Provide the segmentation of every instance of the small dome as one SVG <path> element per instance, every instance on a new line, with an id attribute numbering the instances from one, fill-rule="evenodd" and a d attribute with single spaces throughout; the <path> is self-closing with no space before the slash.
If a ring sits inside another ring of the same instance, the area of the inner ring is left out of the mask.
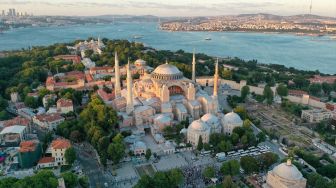
<path id="1" fill-rule="evenodd" d="M 136 60 L 134 64 L 137 66 L 145 66 L 146 65 L 146 61 L 142 60 L 143 59 L 139 59 L 137 60 Z"/>
<path id="2" fill-rule="evenodd" d="M 230 113 L 225 114 L 224 119 L 224 123 L 227 124 L 241 124 L 242 126 L 243 122 L 238 114 L 234 112 L 230 112 Z"/>
<path id="3" fill-rule="evenodd" d="M 296 166 L 291 164 L 290 160 L 286 162 L 288 163 L 283 163 L 275 167 L 274 166 L 273 173 L 276 175 L 287 180 L 299 180 L 303 178 L 302 174 L 301 173 L 297 168 Z"/>
<path id="4" fill-rule="evenodd" d="M 146 148 L 146 144 L 144 142 L 140 141 L 136 141 L 134 144 L 134 148 Z"/>
<path id="5" fill-rule="evenodd" d="M 209 124 L 218 124 L 219 122 L 218 118 L 214 115 L 210 113 L 206 113 L 208 114 L 203 115 L 201 118 L 202 121 Z"/>
<path id="6" fill-rule="evenodd" d="M 171 118 L 170 117 L 166 115 L 161 114 L 155 118 L 155 121 L 163 123 L 167 123 L 171 122 Z"/>
<path id="7" fill-rule="evenodd" d="M 199 120 L 196 120 L 192 122 L 188 128 L 189 129 L 191 129 L 197 131 L 205 131 L 209 128 L 208 127 L 203 121 Z"/>

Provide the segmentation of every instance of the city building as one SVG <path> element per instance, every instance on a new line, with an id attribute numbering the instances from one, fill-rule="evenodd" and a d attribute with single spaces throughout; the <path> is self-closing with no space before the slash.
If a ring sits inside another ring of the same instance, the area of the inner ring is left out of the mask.
<path id="1" fill-rule="evenodd" d="M 231 135 L 234 128 L 243 126 L 243 122 L 238 114 L 234 113 L 235 112 L 231 112 L 224 115 L 220 113 L 219 113 L 215 115 L 215 114 L 208 113 L 204 115 L 198 120 L 193 121 L 189 126 L 187 130 L 187 142 L 193 145 L 193 146 L 197 146 L 199 138 L 202 137 L 202 141 L 203 143 L 207 143 L 209 142 L 210 136 L 212 133 L 220 133 L 222 132 L 228 135 Z"/>
<path id="2" fill-rule="evenodd" d="M 40 168 L 50 168 L 55 166 L 55 158 L 53 157 L 45 157 L 41 158 L 38 162 L 37 167 Z"/>
<path id="3" fill-rule="evenodd" d="M 0 140 L 2 144 L 2 145 L 14 147 L 19 145 L 21 141 L 25 140 L 27 132 L 27 128 L 26 126 L 14 125 L 13 126 L 5 127 L 0 133 Z"/>
<path id="4" fill-rule="evenodd" d="M 223 131 L 225 134 L 230 135 L 232 134 L 233 129 L 237 127 L 241 127 L 243 126 L 243 122 L 239 115 L 238 114 L 234 112 L 230 112 L 230 113 L 225 114 L 224 118 L 222 119 Z"/>
<path id="5" fill-rule="evenodd" d="M 321 84 L 325 82 L 329 84 L 333 84 L 336 80 L 336 76 L 326 76 L 314 75 L 314 77 L 309 79 L 310 83 L 319 83 Z"/>
<path id="6" fill-rule="evenodd" d="M 200 138 L 202 139 L 202 143 L 208 143 L 210 139 L 210 135 L 211 129 L 207 124 L 200 120 L 195 120 L 189 125 L 187 133 L 187 139 L 188 143 L 192 144 L 193 146 L 197 146 Z"/>
<path id="7" fill-rule="evenodd" d="M 19 163 L 21 168 L 30 168 L 36 165 L 42 154 L 42 147 L 39 142 L 38 140 L 30 140 L 28 141 L 22 141 L 20 144 L 20 146 L 18 154 Z"/>
<path id="8" fill-rule="evenodd" d="M 140 141 L 136 141 L 131 147 L 131 149 L 136 156 L 145 155 L 147 148 L 146 144 L 144 142 Z"/>
<path id="9" fill-rule="evenodd" d="M 302 110 L 301 118 L 307 122 L 311 123 L 320 122 L 322 121 L 331 119 L 335 113 L 334 112 L 321 109 L 314 109 L 312 110 Z"/>
<path id="10" fill-rule="evenodd" d="M 55 160 L 55 166 L 66 165 L 67 163 L 64 155 L 65 155 L 66 150 L 70 148 L 71 146 L 71 144 L 69 140 L 65 139 L 55 139 L 57 140 L 53 140 L 51 144 L 51 150 L 52 156 Z"/>
<path id="11" fill-rule="evenodd" d="M 101 54 L 102 52 L 102 50 L 105 46 L 103 42 L 101 41 L 99 37 L 98 36 L 98 40 L 96 41 L 92 39 L 93 40 L 88 41 L 80 42 L 73 47 L 78 51 L 81 52 L 82 57 L 84 58 L 86 54 L 85 53 L 86 50 L 93 50 L 94 53 Z"/>
<path id="12" fill-rule="evenodd" d="M 46 108 L 51 106 L 51 105 L 55 104 L 55 99 L 56 101 L 57 97 L 55 94 L 49 94 L 45 95 L 42 99 L 43 106 Z"/>
<path id="13" fill-rule="evenodd" d="M 33 123 L 39 126 L 44 129 L 51 130 L 55 130 L 59 124 L 63 122 L 65 119 L 58 113 L 51 113 L 49 114 L 45 114 L 37 115 L 33 117 Z"/>
<path id="14" fill-rule="evenodd" d="M 18 116 L 14 118 L 9 120 L 1 121 L 0 123 L 0 127 L 8 127 L 16 125 L 24 126 L 29 127 L 31 122 L 29 119 Z"/>
<path id="15" fill-rule="evenodd" d="M 63 98 L 61 100 L 60 98 L 57 102 L 57 109 L 60 113 L 65 114 L 70 113 L 68 112 L 72 112 L 74 111 L 73 104 L 72 100 Z"/>
<path id="16" fill-rule="evenodd" d="M 74 64 L 81 63 L 81 57 L 77 55 L 57 55 L 59 56 L 55 56 L 54 59 L 56 60 L 60 60 L 69 61 L 73 63 Z"/>
<path id="17" fill-rule="evenodd" d="M 287 163 L 282 163 L 279 165 L 273 168 L 273 170 L 269 171 L 267 174 L 266 181 L 266 185 L 265 183 L 264 188 L 305 188 L 306 186 L 306 180 L 296 166 L 292 164 L 291 159 L 287 160 Z"/>

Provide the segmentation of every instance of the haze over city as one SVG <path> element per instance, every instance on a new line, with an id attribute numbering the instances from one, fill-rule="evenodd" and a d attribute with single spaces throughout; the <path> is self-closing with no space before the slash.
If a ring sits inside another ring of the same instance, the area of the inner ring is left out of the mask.
<path id="1" fill-rule="evenodd" d="M 61 0 L 48 1 L 46 0 L 0 0 L 0 7 L 3 9 L 14 8 L 19 9 L 25 12 L 34 13 L 34 15 L 52 15 L 75 16 L 91 16 L 111 14 L 145 15 L 168 16 L 206 16 L 221 15 L 236 14 L 259 13 L 269 13 L 283 15 L 309 14 L 310 0 L 281 0 L 277 1 L 271 0 L 213 0 L 209 1 L 201 0 L 186 0 L 182 1 L 176 0 L 165 1 L 161 0 L 110 0 L 106 1 L 102 0 L 79 0 L 75 1 Z M 329 16 L 336 17 L 336 1 L 332 0 L 320 0 L 312 2 L 312 13 L 318 15 Z"/>

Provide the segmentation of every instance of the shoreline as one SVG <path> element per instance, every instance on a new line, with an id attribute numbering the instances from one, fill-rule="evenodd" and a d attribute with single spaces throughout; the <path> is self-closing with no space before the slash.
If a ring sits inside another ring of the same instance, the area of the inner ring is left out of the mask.
<path id="1" fill-rule="evenodd" d="M 335 34 L 323 33 L 309 33 L 291 32 L 272 31 L 245 31 L 235 30 L 237 31 L 231 30 L 221 30 L 223 31 L 215 30 L 174 30 L 164 29 L 158 28 L 162 31 L 169 32 L 195 32 L 204 33 L 208 32 L 213 33 L 248 33 L 267 34 L 285 34 L 292 35 L 300 37 L 300 36 L 304 36 L 321 37 L 332 37 L 330 38 L 335 37 L 335 39 L 332 39 L 336 41 L 336 32 Z"/>

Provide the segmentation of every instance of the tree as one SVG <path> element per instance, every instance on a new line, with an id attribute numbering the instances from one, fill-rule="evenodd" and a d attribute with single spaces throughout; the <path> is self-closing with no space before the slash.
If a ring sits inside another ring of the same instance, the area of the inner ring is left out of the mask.
<path id="1" fill-rule="evenodd" d="M 76 152 L 74 148 L 73 147 L 69 147 L 71 148 L 68 148 L 65 152 L 64 156 L 66 161 L 68 164 L 72 165 L 73 163 L 76 159 Z"/>
<path id="2" fill-rule="evenodd" d="M 241 98 L 244 102 L 247 96 L 250 92 L 250 90 L 249 86 L 246 85 L 242 87 L 241 92 Z"/>
<path id="3" fill-rule="evenodd" d="M 168 176 L 173 185 L 176 185 L 176 187 L 183 182 L 183 174 L 180 169 L 172 169 L 172 170 L 168 172 Z"/>
<path id="4" fill-rule="evenodd" d="M 268 86 L 265 86 L 263 93 L 263 95 L 266 100 L 267 104 L 272 104 L 274 96 L 274 94 L 271 88 L 269 87 L 271 86 L 266 85 Z"/>
<path id="5" fill-rule="evenodd" d="M 224 175 L 229 175 L 234 176 L 239 174 L 240 165 L 238 161 L 236 160 L 229 160 L 231 161 L 224 162 L 221 167 L 220 170 Z"/>
<path id="6" fill-rule="evenodd" d="M 257 138 L 258 142 L 264 142 L 266 139 L 266 134 L 264 132 L 260 132 L 257 134 Z"/>
<path id="7" fill-rule="evenodd" d="M 82 176 L 78 178 L 78 181 L 81 187 L 84 188 L 89 188 L 89 181 L 87 176 Z"/>
<path id="8" fill-rule="evenodd" d="M 266 170 L 272 165 L 277 162 L 279 158 L 278 155 L 275 154 L 270 152 L 266 152 L 268 153 L 265 153 L 259 156 L 260 161 L 262 168 Z"/>
<path id="9" fill-rule="evenodd" d="M 77 176 L 73 173 L 69 172 L 66 172 L 60 175 L 64 178 L 64 180 L 65 184 L 67 188 L 73 188 L 77 186 L 78 184 L 78 180 Z"/>
<path id="10" fill-rule="evenodd" d="M 209 179 L 214 177 L 215 175 L 215 169 L 213 167 L 209 166 L 210 167 L 206 167 L 203 172 L 203 175 L 204 177 Z"/>
<path id="11" fill-rule="evenodd" d="M 223 188 L 238 188 L 238 187 L 233 181 L 231 176 L 226 176 L 224 179 L 223 184 Z"/>
<path id="12" fill-rule="evenodd" d="M 251 128 L 252 123 L 249 119 L 245 119 L 243 122 L 243 128 L 247 129 L 245 130 L 250 130 Z"/>
<path id="13" fill-rule="evenodd" d="M 203 148 L 203 143 L 202 138 L 203 137 L 199 136 L 197 147 L 197 150 L 201 151 Z"/>
<path id="14" fill-rule="evenodd" d="M 288 90 L 287 86 L 283 84 L 279 84 L 277 88 L 276 89 L 277 94 L 282 97 L 289 95 L 288 94 Z"/>
<path id="15" fill-rule="evenodd" d="M 146 151 L 145 156 L 146 160 L 149 160 L 152 154 L 151 149 L 148 148 Z"/>
<path id="16" fill-rule="evenodd" d="M 321 84 L 317 83 L 314 83 L 310 85 L 309 88 L 309 92 L 311 95 L 318 96 L 320 95 L 322 88 Z"/>
<path id="17" fill-rule="evenodd" d="M 222 75 L 224 79 L 232 79 L 232 74 L 231 70 L 227 69 L 224 69 L 224 70 Z"/>
<path id="18" fill-rule="evenodd" d="M 154 188 L 154 187 L 153 183 L 154 184 L 153 180 L 150 176 L 146 175 L 142 176 L 138 182 L 134 187 L 135 188 Z"/>
<path id="19" fill-rule="evenodd" d="M 322 85 L 322 89 L 325 94 L 329 94 L 333 89 L 331 85 L 325 82 L 323 82 Z"/>
<path id="20" fill-rule="evenodd" d="M 108 146 L 107 154 L 108 152 L 109 157 L 113 162 L 115 164 L 119 163 L 120 160 L 124 157 L 125 153 L 125 147 L 123 143 L 123 136 L 119 133 L 112 139 L 112 143 Z"/>
<path id="21" fill-rule="evenodd" d="M 241 119 L 246 120 L 244 119 L 248 118 L 248 115 L 246 109 L 242 106 L 238 106 L 234 108 L 233 111 L 239 115 Z"/>
<path id="22" fill-rule="evenodd" d="M 37 108 L 39 106 L 38 103 L 37 99 L 33 97 L 29 96 L 27 96 L 26 98 L 25 96 L 24 102 L 26 106 L 33 108 Z"/>
<path id="23" fill-rule="evenodd" d="M 326 165 L 322 167 L 317 169 L 317 171 L 318 173 L 331 179 L 336 178 L 336 164 L 329 164 L 327 165 Z"/>
<path id="24" fill-rule="evenodd" d="M 229 141 L 221 140 L 223 141 L 219 141 L 221 142 L 217 145 L 219 153 L 220 152 L 226 152 L 232 150 L 232 146 L 233 147 L 230 141 Z"/>
<path id="25" fill-rule="evenodd" d="M 257 172 L 259 169 L 258 165 L 258 161 L 254 158 L 250 156 L 243 156 L 242 158 L 241 156 L 240 163 L 241 167 L 244 169 L 245 173 L 250 174 L 254 172 Z"/>

